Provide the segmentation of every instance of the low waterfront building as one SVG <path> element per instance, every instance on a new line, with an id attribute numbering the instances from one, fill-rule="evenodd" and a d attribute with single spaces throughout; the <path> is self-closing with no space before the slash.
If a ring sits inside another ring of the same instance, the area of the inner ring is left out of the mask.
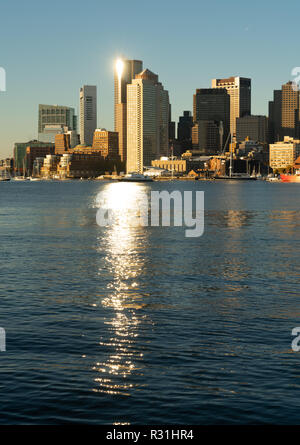
<path id="1" fill-rule="evenodd" d="M 36 157 L 33 163 L 33 168 L 32 175 L 35 176 L 40 176 L 41 172 L 41 168 L 43 167 L 45 157 Z"/>
<path id="2" fill-rule="evenodd" d="M 273 170 L 289 168 L 293 166 L 296 159 L 300 154 L 300 141 L 292 138 L 293 137 L 285 136 L 283 141 L 278 142 L 269 145 L 269 165 Z"/>
<path id="3" fill-rule="evenodd" d="M 57 167 L 60 160 L 60 155 L 50 154 L 46 156 L 44 160 L 43 167 L 41 167 L 40 173 L 42 177 L 47 178 L 53 178 L 57 173 Z"/>
<path id="4" fill-rule="evenodd" d="M 55 137 L 55 154 L 62 154 L 70 150 L 71 146 L 70 139 L 70 135 L 65 133 L 61 134 L 57 134 Z"/>
<path id="5" fill-rule="evenodd" d="M 300 171 L 300 156 L 295 160 L 294 167 L 295 169 Z"/>
<path id="6" fill-rule="evenodd" d="M 189 173 L 192 169 L 196 171 L 200 169 L 202 170 L 207 168 L 207 163 L 211 156 L 197 156 L 195 157 L 191 156 L 184 159 L 171 159 L 163 157 L 159 160 L 153 160 L 152 165 L 153 167 L 162 169 L 171 172 L 173 171 L 174 175 L 181 175 Z"/>
<path id="7" fill-rule="evenodd" d="M 102 175 L 106 172 L 120 171 L 124 171 L 124 162 L 113 160 L 108 158 L 104 159 L 101 153 L 97 152 L 73 151 L 73 153 L 66 153 L 61 156 L 59 164 L 57 166 L 57 175 L 62 178 L 93 178 Z"/>
<path id="8" fill-rule="evenodd" d="M 185 173 L 187 169 L 187 161 L 183 159 L 171 159 L 163 157 L 159 160 L 153 160 L 151 163 L 153 167 L 156 167 L 165 170 L 172 171 L 178 173 Z"/>
<path id="9" fill-rule="evenodd" d="M 9 178 L 11 175 L 13 171 L 13 164 L 14 166 L 13 158 L 5 158 L 7 159 L 0 160 L 0 177 L 3 178 Z"/>
<path id="10" fill-rule="evenodd" d="M 39 156 L 38 151 L 39 153 L 39 149 L 43 149 L 45 147 L 53 147 L 54 150 L 54 144 L 45 143 L 35 140 L 31 140 L 33 141 L 25 142 L 18 142 L 14 144 L 14 167 L 15 171 L 22 175 L 24 174 L 27 168 L 27 158 L 26 160 L 27 153 L 27 149 L 28 147 L 32 148 L 36 147 L 38 149 L 36 153 L 36 157 Z M 46 154 L 50 154 L 50 150 L 45 153 L 43 152 L 42 156 L 45 158 Z"/>
<path id="11" fill-rule="evenodd" d="M 96 129 L 94 133 L 93 140 L 92 150 L 101 154 L 105 158 L 112 159 L 116 159 L 116 160 L 120 159 L 119 152 L 119 147 L 118 132 L 108 131 L 105 129 Z"/>
<path id="12" fill-rule="evenodd" d="M 54 144 L 47 144 L 43 145 L 36 145 L 32 146 L 30 145 L 26 147 L 26 170 L 28 175 L 32 175 L 33 171 L 33 167 L 34 161 L 37 158 L 44 158 L 48 155 L 54 155 L 55 151 L 55 147 Z"/>
<path id="13" fill-rule="evenodd" d="M 226 164 L 227 156 L 223 155 L 219 155 L 221 156 L 212 156 L 208 162 L 208 170 L 212 172 L 214 176 L 215 175 L 220 176 L 224 176 L 226 172 Z"/>

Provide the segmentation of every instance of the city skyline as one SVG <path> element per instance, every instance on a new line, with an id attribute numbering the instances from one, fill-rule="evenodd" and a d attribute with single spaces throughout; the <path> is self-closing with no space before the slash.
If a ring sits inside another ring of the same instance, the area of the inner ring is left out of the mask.
<path id="1" fill-rule="evenodd" d="M 161 6 L 157 26 L 153 27 L 154 11 L 149 11 L 147 22 L 141 21 L 142 13 L 118 3 L 118 18 L 113 15 L 113 5 L 100 5 L 91 0 L 87 2 L 87 9 L 79 12 L 76 7 L 80 3 L 75 1 L 73 11 L 69 11 L 69 1 L 60 6 L 61 15 L 68 14 L 73 29 L 85 20 L 88 14 L 91 26 L 105 12 L 116 20 L 111 30 L 105 22 L 95 31 L 90 25 L 87 32 L 78 36 L 73 32 L 73 39 L 68 45 L 67 56 L 61 45 L 60 32 L 55 20 L 56 0 L 40 9 L 36 1 L 31 0 L 24 5 L 19 1 L 10 2 L 2 13 L 3 25 L 0 32 L 3 41 L 7 43 L 2 50 L 0 64 L 7 72 L 7 92 L 0 92 L 0 120 L 1 124 L 0 157 L 11 156 L 14 141 L 35 139 L 37 123 L 36 112 L 39 103 L 59 104 L 73 107 L 79 117 L 78 90 L 82 84 L 96 85 L 98 90 L 98 103 L 102 105 L 96 126 L 114 130 L 113 72 L 115 60 L 119 57 L 141 60 L 155 72 L 159 73 L 162 83 L 167 86 L 172 106 L 173 120 L 177 122 L 184 110 L 192 110 L 192 95 L 197 88 L 210 88 L 212 78 L 225 78 L 233 75 L 252 78 L 252 115 L 268 115 L 268 102 L 272 97 L 273 91 L 291 79 L 291 70 L 299 64 L 292 46 L 287 44 L 293 41 L 293 23 L 300 8 L 296 2 L 287 2 L 287 8 L 278 16 L 275 2 L 271 10 L 268 5 L 255 2 L 240 9 L 234 7 L 238 3 L 233 1 L 224 5 L 219 2 L 217 7 L 199 2 L 191 2 L 187 8 L 179 7 L 179 2 L 167 2 Z M 17 6 L 20 12 L 13 30 L 8 26 Z M 230 16 L 237 23 L 233 30 L 223 25 Z M 24 31 L 19 21 L 35 24 L 32 30 Z M 225 32 L 227 52 L 219 43 Z M 272 30 L 280 21 L 281 32 L 275 35 Z M 179 32 L 181 21 L 186 24 L 184 33 Z M 36 37 L 45 32 L 43 43 Z M 282 57 L 278 64 L 278 51 Z M 94 15 L 88 13 L 92 6 Z M 289 14 L 292 7 L 295 14 Z M 51 26 L 51 33 L 45 30 Z M 218 26 L 211 27 L 212 21 Z M 190 49 L 186 51 L 187 41 Z M 231 47 L 239 52 L 230 51 Z M 286 14 L 290 20 L 285 21 Z M 81 59 L 77 59 L 80 51 Z"/>

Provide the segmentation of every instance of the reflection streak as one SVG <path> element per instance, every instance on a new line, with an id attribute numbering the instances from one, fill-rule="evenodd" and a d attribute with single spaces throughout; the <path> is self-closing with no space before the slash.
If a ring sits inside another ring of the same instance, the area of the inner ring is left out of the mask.
<path id="1" fill-rule="evenodd" d="M 144 227 L 135 227 L 131 222 L 139 195 L 147 191 L 146 185 L 116 183 L 107 185 L 104 191 L 109 207 L 113 210 L 116 217 L 112 226 L 104 228 L 99 239 L 98 248 L 105 251 L 105 264 L 111 278 L 107 286 L 107 295 L 102 301 L 102 305 L 113 312 L 104 323 L 108 326 L 110 338 L 102 337 L 99 344 L 103 349 L 111 351 L 106 361 L 96 363 L 93 369 L 99 374 L 94 379 L 98 386 L 93 390 L 110 394 L 130 395 L 130 391 L 134 385 L 129 380 L 131 375 L 142 375 L 142 368 L 141 364 L 143 353 L 138 349 L 136 341 L 138 337 L 141 324 L 149 323 L 145 316 L 137 311 L 145 305 L 141 302 L 142 297 L 139 292 L 141 285 L 139 278 L 143 273 L 145 258 L 145 251 L 147 247 L 147 233 Z"/>

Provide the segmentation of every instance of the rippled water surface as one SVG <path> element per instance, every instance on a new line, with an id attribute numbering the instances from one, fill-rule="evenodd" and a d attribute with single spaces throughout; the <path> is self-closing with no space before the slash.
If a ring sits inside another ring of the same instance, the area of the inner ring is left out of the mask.
<path id="1" fill-rule="evenodd" d="M 300 354 L 291 350 L 291 330 L 300 324 L 299 246 L 300 242 L 300 184 L 200 182 L 153 183 L 149 185 L 83 181 L 11 183 L 0 183 L 0 326 L 6 329 L 7 352 L 0 352 L 0 423 L 86 423 L 101 424 L 124 423 L 137 424 L 300 423 Z M 205 194 L 205 232 L 201 238 L 186 238 L 182 227 L 136 227 L 117 222 L 109 228 L 96 225 L 97 193 L 105 190 L 116 207 L 142 190 L 203 190 Z"/>

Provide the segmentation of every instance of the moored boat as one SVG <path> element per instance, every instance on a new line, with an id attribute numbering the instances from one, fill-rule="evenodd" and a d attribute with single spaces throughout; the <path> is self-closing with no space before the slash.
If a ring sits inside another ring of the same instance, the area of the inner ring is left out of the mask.
<path id="1" fill-rule="evenodd" d="M 119 179 L 118 180 L 122 182 L 153 182 L 153 179 L 140 173 L 132 172 L 133 173 L 129 173 L 123 177 Z"/>
<path id="2" fill-rule="evenodd" d="M 293 174 L 295 175 L 289 174 L 281 174 L 280 176 L 281 182 L 290 183 L 300 183 L 300 174 Z"/>
<path id="3" fill-rule="evenodd" d="M 256 176 L 250 176 L 249 174 L 245 173 L 232 173 L 231 175 L 217 176 L 214 177 L 214 179 L 227 180 L 255 180 L 257 179 Z"/>

